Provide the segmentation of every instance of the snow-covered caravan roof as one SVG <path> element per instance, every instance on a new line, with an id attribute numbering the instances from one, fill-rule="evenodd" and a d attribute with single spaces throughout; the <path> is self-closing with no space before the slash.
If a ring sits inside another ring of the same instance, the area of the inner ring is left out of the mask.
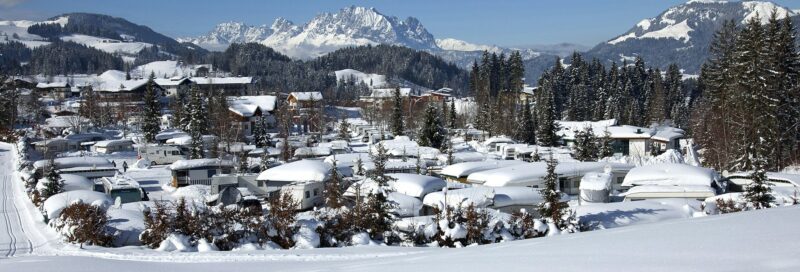
<path id="1" fill-rule="evenodd" d="M 385 166 L 385 170 L 390 171 L 400 171 L 416 169 L 418 164 L 417 159 L 410 158 L 405 161 L 397 160 L 391 160 L 386 162 Z M 373 161 L 369 160 L 370 161 L 363 161 L 363 170 L 368 171 L 375 169 L 375 165 Z M 353 168 L 355 165 L 353 163 Z"/>
<path id="2" fill-rule="evenodd" d="M 192 159 L 190 160 L 178 160 L 172 163 L 169 167 L 170 170 L 185 170 L 206 167 L 233 167 L 233 162 L 229 160 L 211 159 Z"/>
<path id="3" fill-rule="evenodd" d="M 67 157 L 57 158 L 53 160 L 55 165 L 55 169 L 61 169 L 81 167 L 110 167 L 112 166 L 111 162 L 107 159 L 102 157 L 90 157 Z M 49 160 L 39 160 L 34 163 L 34 169 L 40 169 L 49 166 Z"/>
<path id="4" fill-rule="evenodd" d="M 605 190 L 611 190 L 612 178 L 611 173 L 605 172 L 590 172 L 585 174 L 581 180 L 579 187 L 580 190 L 592 190 L 596 191 Z"/>
<path id="5" fill-rule="evenodd" d="M 329 156 L 325 158 L 325 162 L 332 165 L 335 160 L 338 166 L 345 166 L 350 167 L 356 165 L 358 159 L 361 158 L 362 163 L 366 164 L 367 162 L 371 162 L 371 158 L 369 154 L 365 153 L 348 153 L 344 154 L 338 154 Z"/>
<path id="6" fill-rule="evenodd" d="M 481 174 L 480 176 L 484 181 L 485 186 L 501 187 L 504 186 L 527 186 L 536 185 L 547 175 L 547 164 L 544 162 L 536 162 L 532 163 L 512 166 L 473 174 L 468 177 L 468 180 L 473 181 L 473 175 Z M 555 171 L 558 176 L 572 176 L 579 177 L 584 175 L 589 172 L 603 171 L 607 166 L 614 170 L 620 170 L 625 171 L 633 167 L 632 165 L 617 163 L 593 162 L 564 162 L 557 165 Z"/>
<path id="7" fill-rule="evenodd" d="M 320 160 L 300 160 L 268 169 L 259 174 L 257 180 L 283 181 L 286 182 L 321 182 L 327 179 L 330 172 L 331 166 L 328 164 Z"/>
<path id="8" fill-rule="evenodd" d="M 190 145 L 191 143 L 191 136 L 185 135 L 187 136 L 182 136 L 171 138 L 167 140 L 166 141 L 167 144 L 180 145 Z M 203 143 L 210 144 L 208 143 L 213 143 L 217 137 L 213 135 L 202 135 L 201 139 Z"/>
<path id="9" fill-rule="evenodd" d="M 422 202 L 420 199 L 397 192 L 390 192 L 387 198 L 387 200 L 395 204 L 392 209 L 392 211 L 402 217 L 418 216 L 420 211 L 423 206 Z"/>
<path id="10" fill-rule="evenodd" d="M 327 147 L 321 147 L 317 146 L 319 147 L 305 147 L 297 148 L 295 151 L 294 156 L 327 156 L 331 154 L 331 148 Z"/>
<path id="11" fill-rule="evenodd" d="M 54 116 L 56 117 L 46 118 L 44 126 L 51 128 L 64 128 L 76 126 L 82 123 L 89 123 L 89 119 L 77 116 Z"/>
<path id="12" fill-rule="evenodd" d="M 119 175 L 119 174 L 112 177 L 104 177 L 101 179 L 105 185 L 109 187 L 114 190 L 121 189 L 139 189 L 140 187 L 138 182 L 132 178 L 126 175 Z"/>
<path id="13" fill-rule="evenodd" d="M 444 208 L 446 204 L 451 207 L 458 207 L 460 204 L 462 208 L 474 203 L 476 207 L 487 207 L 493 204 L 495 195 L 494 188 L 488 187 L 471 187 L 467 188 L 454 190 L 448 190 L 445 198 L 445 193 L 440 191 L 438 192 L 433 192 L 426 195 L 423 200 L 423 204 L 428 206 L 437 207 L 440 209 Z"/>
<path id="14" fill-rule="evenodd" d="M 112 202 L 111 198 L 104 193 L 85 190 L 78 190 L 74 191 L 70 191 L 57 194 L 52 196 L 45 201 L 42 207 L 47 217 L 52 220 L 58 217 L 63 209 L 72 204 L 78 201 L 94 205 L 107 205 Z"/>
<path id="15" fill-rule="evenodd" d="M 664 163 L 666 164 L 657 164 L 637 167 L 630 170 L 621 185 L 625 187 L 647 185 L 661 185 L 684 186 L 690 185 L 705 186 L 709 186 L 716 183 L 720 178 L 718 174 L 712 169 L 682 164 Z"/>
<path id="16" fill-rule="evenodd" d="M 504 136 L 494 136 L 496 137 L 492 137 L 484 141 L 482 145 L 487 146 L 491 144 L 504 143 L 515 143 L 517 142 L 512 139 Z"/>
<path id="17" fill-rule="evenodd" d="M 685 131 L 681 129 L 667 126 L 660 126 L 652 128 L 654 130 L 652 138 L 654 140 L 667 142 L 675 139 L 684 138 Z"/>
<path id="18" fill-rule="evenodd" d="M 292 92 L 291 91 L 290 96 L 295 97 L 296 100 L 301 101 L 319 101 L 323 99 L 322 93 L 318 92 Z"/>
<path id="19" fill-rule="evenodd" d="M 714 195 L 716 194 L 715 190 L 709 186 L 703 185 L 684 185 L 680 186 L 666 185 L 645 185 L 641 186 L 634 186 L 621 195 L 629 195 L 645 193 L 708 193 Z"/>
<path id="20" fill-rule="evenodd" d="M 246 117 L 250 117 L 254 115 L 257 109 L 259 109 L 263 112 L 271 112 L 275 109 L 276 99 L 278 99 L 274 96 L 265 95 L 261 96 L 246 96 L 230 97 L 228 98 L 229 110 L 230 110 L 242 116 Z"/>
<path id="21" fill-rule="evenodd" d="M 61 174 L 60 176 L 63 181 L 63 185 L 62 190 L 65 192 L 70 191 L 83 190 L 87 190 L 92 191 L 94 188 L 94 182 L 85 177 L 77 175 L 71 174 Z M 46 185 L 45 183 L 46 179 L 40 179 L 37 183 L 35 188 L 40 191 L 45 189 Z"/>
<path id="22" fill-rule="evenodd" d="M 94 146 L 97 147 L 102 147 L 123 146 L 128 146 L 133 144 L 134 143 L 130 140 L 125 139 L 121 140 L 111 140 L 99 141 L 95 142 Z"/>
<path id="23" fill-rule="evenodd" d="M 563 139 L 568 140 L 573 140 L 575 135 L 575 131 L 582 131 L 589 127 L 591 127 L 595 135 L 602 136 L 606 128 L 617 125 L 617 119 L 607 119 L 609 120 L 591 121 L 556 121 L 560 129 L 558 130 L 556 134 Z"/>
<path id="24" fill-rule="evenodd" d="M 163 141 L 174 138 L 181 137 L 189 136 L 190 135 L 180 130 L 166 130 L 159 133 L 155 136 L 155 140 L 159 141 Z"/>
<path id="25" fill-rule="evenodd" d="M 516 205 L 537 205 L 543 202 L 541 195 L 539 190 L 527 187 L 495 187 L 494 189 L 493 207 L 498 208 Z"/>
<path id="26" fill-rule="evenodd" d="M 440 173 L 447 176 L 456 177 L 462 177 L 467 176 L 473 173 L 489 170 L 505 167 L 518 164 L 523 164 L 526 162 L 515 160 L 488 160 L 490 161 L 469 162 L 459 163 L 448 166 L 443 168 Z"/>
<path id="27" fill-rule="evenodd" d="M 453 158 L 453 163 L 474 162 L 478 162 L 486 160 L 486 155 L 482 153 L 478 152 L 458 152 L 452 154 Z M 447 154 L 438 154 L 437 159 L 441 162 L 445 162 L 449 159 Z"/>
<path id="28" fill-rule="evenodd" d="M 388 174 L 388 176 L 395 178 L 391 185 L 396 192 L 415 197 L 421 197 L 429 193 L 441 190 L 443 188 L 448 184 L 439 178 L 429 176 L 413 174 Z"/>
<path id="29" fill-rule="evenodd" d="M 612 126 L 607 128 L 611 138 L 618 139 L 648 139 L 652 136 L 648 128 L 626 125 L 620 126 Z M 602 136 L 602 134 L 598 134 L 598 136 Z"/>
<path id="30" fill-rule="evenodd" d="M 195 83 L 199 85 L 218 85 L 239 84 L 250 84 L 253 82 L 252 77 L 193 77 L 189 79 Z"/>

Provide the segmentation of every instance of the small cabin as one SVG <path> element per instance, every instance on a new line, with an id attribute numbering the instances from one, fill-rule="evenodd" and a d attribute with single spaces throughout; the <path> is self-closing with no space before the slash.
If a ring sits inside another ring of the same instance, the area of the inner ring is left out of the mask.
<path id="1" fill-rule="evenodd" d="M 51 166 L 50 160 L 42 160 L 34 162 L 34 170 L 37 175 L 43 175 L 45 170 L 49 167 L 55 167 L 55 168 L 59 174 L 71 174 L 81 176 L 90 179 L 96 179 L 104 177 L 111 177 L 116 175 L 118 171 L 108 159 L 100 157 L 65 157 L 61 158 L 57 158 L 53 160 L 54 166 Z"/>
<path id="2" fill-rule="evenodd" d="M 172 187 L 178 187 L 192 185 L 212 185 L 212 176 L 219 174 L 228 174 L 232 173 L 233 167 L 233 162 L 229 160 L 211 159 L 192 159 L 190 160 L 179 160 L 171 164 L 169 168 L 172 174 Z"/>

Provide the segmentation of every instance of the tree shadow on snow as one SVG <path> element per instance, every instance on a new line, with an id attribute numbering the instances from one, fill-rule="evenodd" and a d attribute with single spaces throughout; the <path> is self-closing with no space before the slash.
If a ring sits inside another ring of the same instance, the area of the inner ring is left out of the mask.
<path id="1" fill-rule="evenodd" d="M 604 212 L 583 215 L 578 219 L 583 228 L 589 230 L 595 230 L 612 228 L 620 226 L 617 222 L 621 221 L 634 221 L 643 215 L 652 215 L 667 209 L 654 209 L 639 208 L 632 210 L 612 210 Z"/>

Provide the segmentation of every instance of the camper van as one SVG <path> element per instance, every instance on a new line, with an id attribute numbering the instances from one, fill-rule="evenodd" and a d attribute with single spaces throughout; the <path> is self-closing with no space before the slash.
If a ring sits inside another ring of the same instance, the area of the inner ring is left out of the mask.
<path id="1" fill-rule="evenodd" d="M 133 142 L 129 140 L 107 140 L 105 141 L 99 141 L 94 143 L 93 148 L 95 152 L 99 153 L 110 154 L 115 152 L 128 151 L 132 151 L 132 146 Z"/>
<path id="2" fill-rule="evenodd" d="M 171 145 L 148 145 L 139 149 L 139 158 L 150 160 L 152 164 L 170 164 L 187 158 L 186 153 L 180 147 Z"/>
<path id="3" fill-rule="evenodd" d="M 289 192 L 298 203 L 297 210 L 306 210 L 322 204 L 323 200 L 322 193 L 324 189 L 324 182 L 328 180 L 331 166 L 320 160 L 301 160 L 268 169 L 263 172 L 256 178 L 257 186 L 266 188 L 279 187 L 283 190 Z M 274 191 L 269 193 L 269 197 L 278 197 L 278 192 Z"/>

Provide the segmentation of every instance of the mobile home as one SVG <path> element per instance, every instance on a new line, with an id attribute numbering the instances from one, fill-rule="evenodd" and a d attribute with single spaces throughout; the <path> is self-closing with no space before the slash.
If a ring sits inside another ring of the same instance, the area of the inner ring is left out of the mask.
<path id="1" fill-rule="evenodd" d="M 498 187 L 515 186 L 520 186 L 536 188 L 543 186 L 544 178 L 547 173 L 547 164 L 544 162 L 535 162 L 506 167 L 472 174 L 468 177 L 468 181 L 474 180 L 477 182 L 481 182 L 486 186 Z M 635 166 L 628 164 L 596 162 L 562 162 L 557 165 L 555 171 L 559 178 L 558 187 L 561 192 L 571 195 L 575 195 L 579 194 L 579 188 L 581 179 L 586 173 L 604 171 L 608 167 L 613 180 L 622 180 L 628 172 Z"/>
<path id="2" fill-rule="evenodd" d="M 440 172 L 440 174 L 445 180 L 455 182 L 468 183 L 467 177 L 471 174 L 478 172 L 500 168 L 517 164 L 521 164 L 526 162 L 512 160 L 489 160 L 485 161 L 457 163 L 443 168 Z"/>
<path id="3" fill-rule="evenodd" d="M 129 151 L 133 150 L 132 146 L 133 142 L 130 140 L 107 140 L 105 141 L 100 141 L 96 142 L 93 146 L 94 151 L 98 153 L 109 154 L 116 152 Z"/>
<path id="4" fill-rule="evenodd" d="M 185 151 L 181 147 L 172 145 L 147 145 L 139 148 L 139 158 L 150 160 L 152 164 L 170 164 L 175 162 L 179 160 L 183 160 L 187 158 Z"/>
<path id="5" fill-rule="evenodd" d="M 212 185 L 212 177 L 217 174 L 230 174 L 233 169 L 233 164 L 231 160 L 209 159 L 194 159 L 192 160 L 179 160 L 171 164 L 169 167 L 172 173 L 172 186 L 177 187 L 191 185 Z"/>
<path id="6" fill-rule="evenodd" d="M 324 189 L 324 182 L 329 179 L 331 166 L 320 160 L 301 160 L 274 167 L 262 172 L 256 179 L 258 187 L 278 187 L 290 193 L 296 202 L 298 200 L 298 210 L 305 210 L 322 204 L 323 200 L 322 192 Z M 273 192 L 269 197 L 274 197 L 277 195 Z"/>
<path id="7" fill-rule="evenodd" d="M 102 183 L 104 192 L 112 199 L 120 198 L 121 203 L 137 202 L 144 199 L 144 194 L 139 184 L 133 179 L 127 176 L 122 175 L 118 175 L 113 177 L 104 177 L 100 179 Z"/>

